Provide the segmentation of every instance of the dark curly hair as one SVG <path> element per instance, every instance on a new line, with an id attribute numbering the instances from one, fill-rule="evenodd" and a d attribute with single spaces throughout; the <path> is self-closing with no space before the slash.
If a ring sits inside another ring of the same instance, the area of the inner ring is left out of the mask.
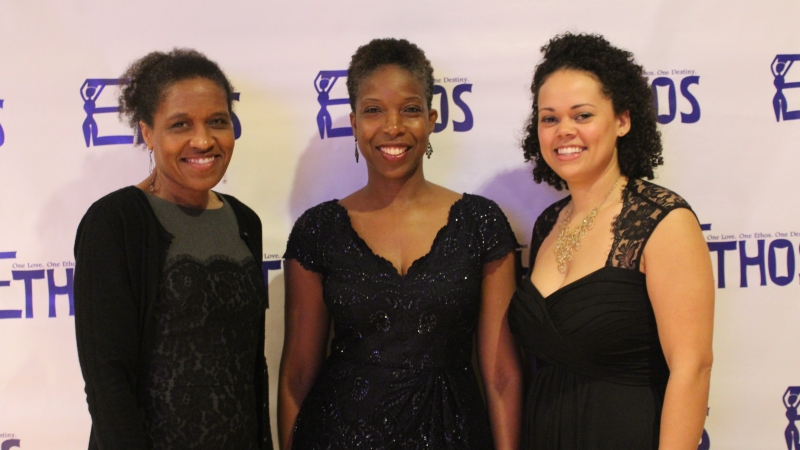
<path id="1" fill-rule="evenodd" d="M 424 51 L 414 44 L 404 39 L 386 38 L 382 39 L 375 39 L 357 49 L 353 55 L 348 69 L 347 86 L 351 108 L 354 112 L 359 89 L 364 80 L 377 69 L 385 65 L 395 65 L 408 71 L 422 84 L 425 93 L 428 109 L 431 109 L 434 82 L 432 65 L 425 55 Z"/>
<path id="2" fill-rule="evenodd" d="M 558 190 L 567 187 L 566 182 L 549 167 L 542 157 L 538 133 L 538 96 L 540 88 L 551 74 L 562 69 L 577 70 L 590 73 L 599 81 L 602 91 L 612 102 L 614 113 L 619 114 L 629 110 L 631 125 L 630 132 L 617 140 L 618 158 L 621 173 L 629 178 L 654 178 L 653 169 L 663 163 L 660 133 L 656 128 L 656 113 L 651 89 L 648 85 L 643 67 L 635 63 L 632 53 L 615 47 L 600 35 L 567 33 L 553 37 L 541 50 L 545 58 L 536 66 L 531 88 L 532 98 L 532 113 L 526 128 L 526 135 L 521 144 L 527 161 L 534 161 L 533 176 L 537 183 L 546 182 Z"/>
<path id="3" fill-rule="evenodd" d="M 232 100 L 233 87 L 218 65 L 199 52 L 192 49 L 175 48 L 168 53 L 160 52 L 152 52 L 133 62 L 120 78 L 124 86 L 118 99 L 120 118 L 124 118 L 135 131 L 141 121 L 152 127 L 153 119 L 165 91 L 176 82 L 193 78 L 205 78 L 217 84 L 226 94 L 228 110 L 232 110 Z M 142 144 L 142 138 L 137 134 L 136 144 Z"/>

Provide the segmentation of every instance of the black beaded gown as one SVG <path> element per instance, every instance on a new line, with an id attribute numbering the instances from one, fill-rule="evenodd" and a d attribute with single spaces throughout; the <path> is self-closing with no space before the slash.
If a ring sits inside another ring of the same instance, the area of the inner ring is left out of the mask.
<path id="1" fill-rule="evenodd" d="M 322 275 L 324 301 L 333 319 L 335 333 L 330 353 L 299 412 L 294 431 L 293 450 L 320 449 L 492 449 L 493 445 L 488 417 L 471 364 L 473 342 L 481 301 L 482 268 L 485 264 L 504 256 L 516 248 L 516 240 L 505 217 L 496 204 L 482 197 L 466 194 L 451 207 L 447 223 L 436 235 L 429 253 L 414 262 L 403 277 L 389 261 L 373 253 L 352 227 L 346 209 L 335 200 L 323 203 L 305 212 L 297 221 L 289 239 L 285 258 L 297 260 L 303 267 Z"/>
<path id="2" fill-rule="evenodd" d="M 662 405 L 669 373 L 659 340 L 655 318 L 645 283 L 646 279 L 639 266 L 645 244 L 658 223 L 673 209 L 690 207 L 681 197 L 666 189 L 642 180 L 631 179 L 623 191 L 623 207 L 613 226 L 614 241 L 605 266 L 543 297 L 530 280 L 530 271 L 522 281 L 511 301 L 509 319 L 511 330 L 527 355 L 535 357 L 536 368 L 528 385 L 525 400 L 522 443 L 524 449 L 657 449 Z M 531 242 L 531 262 L 535 261 L 539 248 L 556 223 L 559 212 L 570 202 L 568 197 L 548 207 L 536 221 Z"/>

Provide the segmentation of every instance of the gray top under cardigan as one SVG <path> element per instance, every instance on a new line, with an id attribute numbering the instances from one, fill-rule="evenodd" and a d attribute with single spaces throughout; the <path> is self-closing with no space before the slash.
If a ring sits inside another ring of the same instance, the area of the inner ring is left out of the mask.
<path id="1" fill-rule="evenodd" d="M 82 220 L 76 238 L 75 304 L 76 330 L 79 358 L 86 385 L 87 400 L 93 422 L 88 449 L 149 449 L 145 430 L 146 376 L 154 351 L 157 318 L 154 311 L 168 251 L 173 237 L 158 220 L 143 191 L 131 185 L 110 194 L 93 203 Z M 257 430 L 261 449 L 272 449 L 270 427 L 266 360 L 263 356 L 264 330 L 262 325 L 259 330 L 255 364 L 253 372 L 257 410 Z M 260 262 L 262 252 L 260 219 L 253 211 L 233 197 L 222 195 L 235 214 L 240 236 L 255 260 Z M 259 282 L 262 297 L 266 300 L 266 286 Z M 258 323 L 265 323 L 262 311 Z"/>

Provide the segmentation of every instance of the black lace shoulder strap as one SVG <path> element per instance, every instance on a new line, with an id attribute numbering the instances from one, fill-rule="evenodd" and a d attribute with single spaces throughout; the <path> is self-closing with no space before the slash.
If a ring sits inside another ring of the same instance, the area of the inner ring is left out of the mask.
<path id="1" fill-rule="evenodd" d="M 560 212 L 571 200 L 571 195 L 552 204 L 542 212 L 537 219 L 533 228 L 532 236 L 530 244 L 529 268 L 532 268 L 539 250 L 543 241 L 549 234 L 557 222 Z"/>
<path id="2" fill-rule="evenodd" d="M 613 232 L 614 240 L 606 265 L 626 269 L 639 270 L 640 261 L 645 244 L 660 221 L 671 211 L 678 208 L 692 209 L 687 202 L 677 194 L 665 188 L 640 179 L 630 179 L 623 191 L 623 204 L 621 212 L 614 222 Z"/>

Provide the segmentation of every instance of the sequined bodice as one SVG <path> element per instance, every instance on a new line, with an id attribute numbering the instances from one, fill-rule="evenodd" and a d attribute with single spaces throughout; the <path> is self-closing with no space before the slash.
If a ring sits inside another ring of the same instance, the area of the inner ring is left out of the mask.
<path id="1" fill-rule="evenodd" d="M 447 225 L 439 231 L 428 254 L 413 263 L 405 275 L 401 276 L 390 262 L 374 254 L 353 229 L 346 210 L 335 201 L 326 202 L 306 212 L 297 222 L 290 238 L 285 257 L 298 260 L 305 268 L 323 274 L 324 301 L 333 318 L 335 333 L 330 356 L 298 419 L 293 448 L 355 448 L 358 442 L 370 444 L 366 448 L 390 448 L 398 442 L 404 442 L 406 448 L 490 448 L 491 442 L 486 415 L 471 368 L 472 344 L 481 302 L 482 269 L 485 264 L 514 250 L 516 242 L 505 217 L 494 203 L 481 197 L 466 194 L 450 208 Z M 466 445 L 464 439 L 474 435 L 473 444 Z M 339 447 L 334 436 L 344 436 Z M 453 422 L 443 423 L 450 416 Z"/>

